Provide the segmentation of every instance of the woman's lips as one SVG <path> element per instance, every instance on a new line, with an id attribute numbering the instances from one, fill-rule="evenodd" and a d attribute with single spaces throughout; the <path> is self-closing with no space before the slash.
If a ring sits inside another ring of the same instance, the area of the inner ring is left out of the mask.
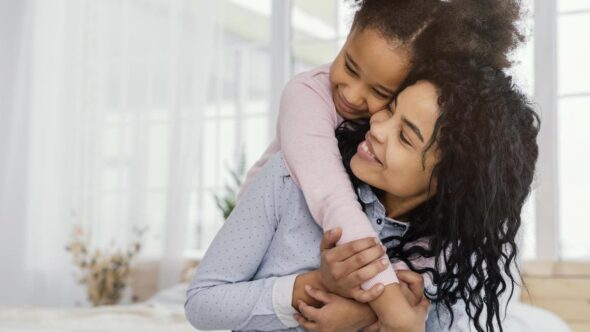
<path id="1" fill-rule="evenodd" d="M 357 149 L 357 153 L 359 157 L 365 160 L 378 163 L 382 165 L 381 161 L 378 159 L 372 151 L 372 148 L 367 140 L 365 140 L 358 145 Z"/>

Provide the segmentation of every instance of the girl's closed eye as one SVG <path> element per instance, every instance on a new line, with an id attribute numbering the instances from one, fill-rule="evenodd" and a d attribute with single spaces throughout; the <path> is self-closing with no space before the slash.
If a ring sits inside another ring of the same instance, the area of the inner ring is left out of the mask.
<path id="1" fill-rule="evenodd" d="M 380 99 L 385 100 L 390 98 L 391 97 L 387 94 L 385 94 L 376 89 L 373 89 L 373 95 Z"/>
<path id="2" fill-rule="evenodd" d="M 358 74 L 351 66 L 348 62 L 349 61 L 345 60 L 345 67 L 350 75 L 354 77 L 358 77 L 359 76 Z"/>

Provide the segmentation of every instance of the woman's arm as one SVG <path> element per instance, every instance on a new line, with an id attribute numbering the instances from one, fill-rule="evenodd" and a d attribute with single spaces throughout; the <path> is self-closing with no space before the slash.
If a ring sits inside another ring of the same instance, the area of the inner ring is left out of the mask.
<path id="1" fill-rule="evenodd" d="M 214 239 L 207 251 L 187 292 L 187 299 L 185 305 L 185 313 L 187 318 L 194 327 L 199 329 L 266 330 L 274 330 L 287 328 L 276 315 L 273 305 L 273 289 L 276 277 L 257 280 L 252 280 L 256 273 L 269 247 L 279 221 L 278 209 L 275 208 L 283 183 L 281 175 L 276 172 L 283 159 L 278 154 L 270 160 L 252 184 Z"/>

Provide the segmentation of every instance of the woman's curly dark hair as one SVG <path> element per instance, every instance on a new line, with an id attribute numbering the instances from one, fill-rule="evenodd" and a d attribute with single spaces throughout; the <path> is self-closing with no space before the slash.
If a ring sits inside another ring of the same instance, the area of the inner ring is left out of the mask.
<path id="1" fill-rule="evenodd" d="M 400 42 L 411 50 L 415 64 L 434 59 L 475 59 L 479 62 L 497 68 L 506 68 L 511 64 L 507 56 L 524 40 L 518 25 L 522 17 L 521 0 L 353 0 L 357 10 L 354 17 L 352 29 L 375 28 L 385 39 Z"/>
<path id="2" fill-rule="evenodd" d="M 468 315 L 478 331 L 494 331 L 496 324 L 502 332 L 499 296 L 509 290 L 509 300 L 520 273 L 515 259 L 519 251 L 515 239 L 521 223 L 521 210 L 530 190 L 538 153 L 536 139 L 539 129 L 540 121 L 527 99 L 515 86 L 511 78 L 499 70 L 471 63 L 455 64 L 437 61 L 415 69 L 403 86 L 408 86 L 420 80 L 427 80 L 436 86 L 438 94 L 439 116 L 435 124 L 433 135 L 426 149 L 436 149 L 440 159 L 433 169 L 431 179 L 432 197 L 404 217 L 413 225 L 404 236 L 382 239 L 389 247 L 387 252 L 390 258 L 404 261 L 414 271 L 431 275 L 436 291 L 426 294 L 432 302 L 445 305 L 451 315 L 451 326 L 453 321 L 451 306 L 459 300 L 464 301 Z M 345 122 L 335 131 L 345 166 L 356 187 L 360 182 L 350 170 L 350 161 L 369 126 L 366 122 Z M 417 257 L 432 258 L 434 267 L 415 266 L 412 262 Z M 427 238 L 428 247 L 411 245 Z M 516 267 L 515 273 L 510 267 Z"/>

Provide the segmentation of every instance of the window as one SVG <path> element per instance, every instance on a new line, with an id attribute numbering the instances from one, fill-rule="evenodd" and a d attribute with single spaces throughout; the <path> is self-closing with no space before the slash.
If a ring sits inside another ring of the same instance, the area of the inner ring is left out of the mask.
<path id="1" fill-rule="evenodd" d="M 522 1 L 522 4 L 525 8 L 526 15 L 523 19 L 522 26 L 522 30 L 526 38 L 525 43 L 518 48 L 511 57 L 514 66 L 508 71 L 515 79 L 518 85 L 529 98 L 533 99 L 534 93 L 534 40 L 532 32 L 534 23 L 533 18 L 534 9 L 533 6 L 533 0 Z M 536 239 L 535 201 L 535 180 L 532 186 L 532 191 L 523 208 L 522 215 L 522 224 L 520 245 L 522 256 L 525 260 L 534 260 L 537 242 Z"/>
<path id="2" fill-rule="evenodd" d="M 291 55 L 293 75 L 333 60 L 343 44 L 349 31 L 352 19 L 350 3 L 337 0 L 316 1 L 308 0 L 290 0 L 290 22 L 274 23 L 270 19 L 272 0 L 224 0 L 223 44 L 224 56 L 217 58 L 216 75 L 212 82 L 216 88 L 210 98 L 206 120 L 205 134 L 208 142 L 207 165 L 202 172 L 201 181 L 195 192 L 195 223 L 192 234 L 198 234 L 199 241 L 191 248 L 204 250 L 222 222 L 212 198 L 214 193 L 218 193 L 229 180 L 227 166 L 235 165 L 244 150 L 247 168 L 256 161 L 271 139 L 274 125 L 269 108 L 269 96 L 274 88 L 270 87 L 271 65 L 270 39 L 271 24 L 289 24 L 291 31 L 291 47 L 286 51 Z M 555 202 L 543 196 L 535 194 L 535 190 L 544 179 L 538 177 L 533 185 L 533 193 L 525 205 L 523 213 L 524 239 L 522 245 L 525 259 L 534 259 L 540 248 L 546 245 L 542 227 L 537 225 L 540 206 L 558 205 L 559 219 L 556 223 L 560 232 L 548 234 L 560 243 L 557 256 L 564 259 L 590 259 L 590 245 L 585 236 L 590 230 L 588 219 L 590 198 L 586 188 L 590 188 L 590 176 L 584 173 L 590 168 L 590 134 L 586 124 L 590 122 L 590 64 L 586 59 L 590 58 L 590 44 L 581 42 L 579 36 L 590 29 L 590 3 L 585 0 L 554 0 L 556 4 L 558 49 L 556 83 L 558 87 L 556 128 L 558 172 L 556 182 L 559 189 L 559 201 Z M 545 76 L 535 74 L 535 60 L 545 56 L 536 48 L 533 38 L 533 0 L 522 2 L 528 9 L 523 26 L 528 42 L 512 55 L 516 65 L 509 72 L 515 76 L 518 83 L 529 96 L 534 96 L 535 80 Z M 538 19 L 537 24 L 547 25 Z"/>
<path id="3" fill-rule="evenodd" d="M 557 28 L 558 48 L 558 104 L 558 170 L 559 194 L 560 258 L 569 260 L 590 259 L 590 243 L 587 236 L 590 231 L 590 195 L 588 189 L 590 185 L 590 132 L 588 125 L 590 121 L 590 60 L 590 44 L 582 41 L 583 36 L 590 31 L 590 2 L 582 0 L 558 0 Z"/>
<path id="4" fill-rule="evenodd" d="M 294 0 L 292 6 L 291 19 L 293 71 L 295 74 L 303 71 L 309 70 L 323 64 L 332 62 L 338 53 L 348 34 L 352 17 L 352 13 L 350 3 L 338 0 L 334 0 L 318 2 L 306 0 Z"/>
<path id="5" fill-rule="evenodd" d="M 214 195 L 224 195 L 226 185 L 233 183 L 230 172 L 236 170 L 243 157 L 247 171 L 257 161 L 272 139 L 269 135 L 270 53 L 270 28 L 271 0 L 223 0 L 221 6 L 220 38 L 217 46 L 219 55 L 214 60 L 212 78 L 210 84 L 213 88 L 208 98 L 205 112 L 203 133 L 204 151 L 197 176 L 197 181 L 191 196 L 191 206 L 189 230 L 187 234 L 187 248 L 192 256 L 201 256 L 223 223 L 222 213 L 215 204 Z"/>

